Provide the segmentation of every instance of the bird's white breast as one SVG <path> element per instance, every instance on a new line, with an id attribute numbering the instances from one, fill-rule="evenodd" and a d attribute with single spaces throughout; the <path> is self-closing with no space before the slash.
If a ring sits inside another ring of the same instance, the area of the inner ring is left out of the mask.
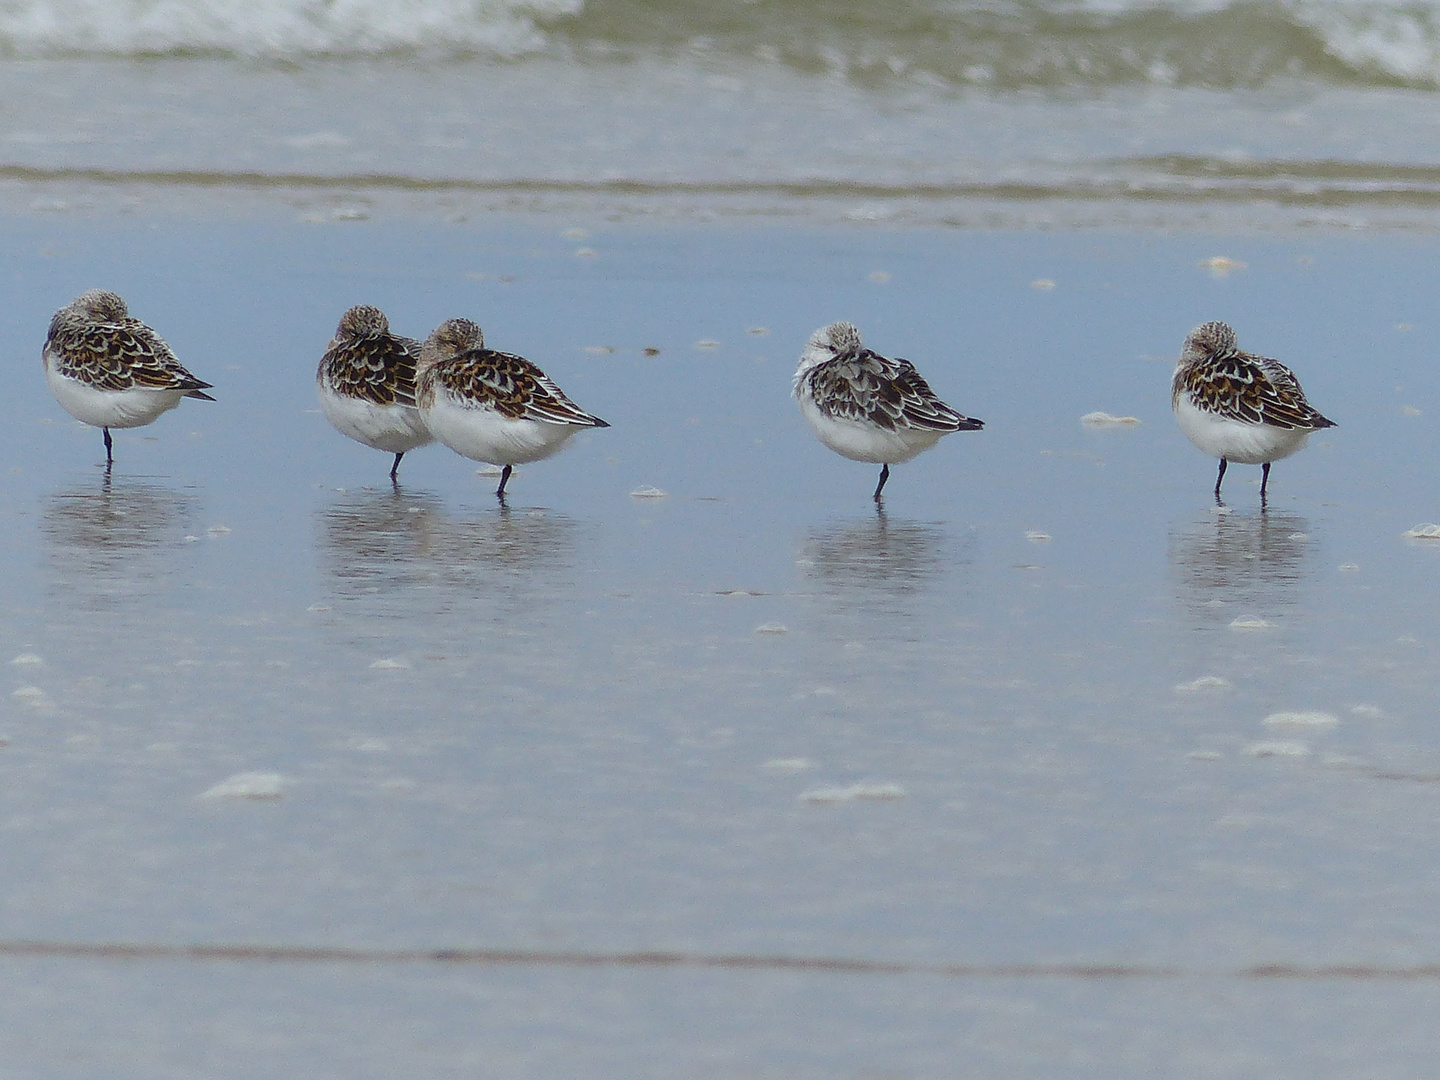
<path id="1" fill-rule="evenodd" d="M 431 442 L 432 437 L 417 407 L 402 405 L 384 405 L 336 393 L 322 383 L 318 395 L 322 412 L 330 423 L 344 435 L 372 448 L 391 453 L 403 453 Z"/>
<path id="2" fill-rule="evenodd" d="M 1174 409 L 1178 426 L 1190 441 L 1208 455 L 1240 464 L 1260 464 L 1283 459 L 1304 447 L 1311 433 L 1308 429 L 1288 429 L 1262 423 L 1253 423 L 1220 416 L 1196 407 L 1183 392 L 1175 402 Z"/>

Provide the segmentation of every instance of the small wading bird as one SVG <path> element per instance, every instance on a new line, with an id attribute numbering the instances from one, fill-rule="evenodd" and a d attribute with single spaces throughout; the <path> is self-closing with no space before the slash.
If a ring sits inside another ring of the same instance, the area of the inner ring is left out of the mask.
<path id="1" fill-rule="evenodd" d="M 1198 449 L 1220 459 L 1214 494 L 1218 503 L 1227 466 L 1231 462 L 1262 465 L 1261 502 L 1266 500 L 1271 464 L 1303 448 L 1313 431 L 1336 425 L 1310 406 L 1293 372 L 1280 362 L 1239 350 L 1235 333 L 1226 323 L 1210 321 L 1197 327 L 1187 336 L 1172 382 L 1172 405 L 1180 429 Z"/>
<path id="2" fill-rule="evenodd" d="M 803 416 L 823 444 L 849 460 L 883 464 L 873 498 L 880 503 L 891 465 L 909 461 L 950 432 L 980 430 L 984 422 L 960 414 L 939 399 L 909 360 L 887 358 L 863 347 L 857 327 L 847 322 L 837 322 L 815 331 L 805 345 L 792 385 Z"/>
<path id="3" fill-rule="evenodd" d="M 434 330 L 422 347 L 417 383 L 417 401 L 423 420 L 436 439 L 459 454 L 473 460 L 504 466 L 496 493 L 502 502 L 514 465 L 538 461 L 555 453 L 580 429 L 609 427 L 608 423 L 578 408 L 535 364 L 522 357 L 485 348 L 481 328 L 469 319 L 449 319 Z"/>
<path id="4" fill-rule="evenodd" d="M 395 482 L 401 458 L 410 450 L 434 441 L 416 406 L 416 369 L 421 349 L 419 341 L 391 334 L 386 316 L 377 308 L 363 304 L 345 311 L 317 371 L 317 393 L 323 414 L 337 430 L 351 439 L 395 456 L 389 476 Z"/>
<path id="5" fill-rule="evenodd" d="M 164 340 L 145 324 L 129 316 L 125 301 L 115 293 L 92 289 L 54 314 L 41 356 L 48 386 L 57 401 L 73 418 L 103 430 L 107 467 L 114 463 L 110 430 L 146 426 L 177 405 L 183 396 L 208 401 L 216 400 L 203 392 L 213 385 L 196 379 L 180 364 Z"/>

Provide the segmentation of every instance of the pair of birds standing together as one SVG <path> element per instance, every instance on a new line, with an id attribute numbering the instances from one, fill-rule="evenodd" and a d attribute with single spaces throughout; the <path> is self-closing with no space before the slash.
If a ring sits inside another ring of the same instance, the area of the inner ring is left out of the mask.
<path id="1" fill-rule="evenodd" d="M 403 453 L 437 439 L 465 457 L 503 466 L 497 494 L 502 499 L 514 466 L 551 456 L 579 429 L 609 425 L 577 407 L 537 366 L 522 357 L 485 348 L 480 327 L 467 319 L 442 322 L 424 343 L 391 333 L 384 313 L 363 304 L 346 311 L 318 367 L 317 382 L 322 411 L 339 432 L 395 456 L 389 476 L 395 480 Z M 983 422 L 959 413 L 939 399 L 909 360 L 887 358 L 864 347 L 854 325 L 839 321 L 813 332 L 804 350 L 792 386 L 803 416 L 824 444 L 848 459 L 883 465 L 873 497 L 879 502 L 892 465 L 910 460 L 952 431 L 982 429 Z M 1240 351 L 1233 330 L 1222 322 L 1207 322 L 1188 335 L 1172 382 L 1172 403 L 1181 431 L 1200 449 L 1218 458 L 1217 501 L 1229 461 L 1263 465 L 1261 499 L 1265 500 L 1271 463 L 1302 449 L 1312 432 L 1335 424 L 1310 406 L 1292 371 L 1278 361 Z M 113 461 L 111 429 L 144 426 L 188 397 L 214 401 L 153 330 L 131 316 L 118 294 L 89 291 L 54 314 L 42 355 L 48 385 L 67 413 L 103 430 L 108 464 Z"/>
<path id="2" fill-rule="evenodd" d="M 794 391 L 806 420 L 824 444 L 849 459 L 883 464 L 873 498 L 879 503 L 891 464 L 908 461 L 950 432 L 981 429 L 983 422 L 962 415 L 939 400 L 911 363 L 902 359 L 891 360 L 864 348 L 853 324 L 836 323 L 816 331 L 807 344 L 794 379 Z M 1214 494 L 1218 502 L 1228 463 L 1262 464 L 1261 501 L 1266 501 L 1271 464 L 1300 450 L 1314 431 L 1336 425 L 1310 406 L 1293 372 L 1276 360 L 1241 351 L 1234 331 L 1225 323 L 1212 321 L 1200 325 L 1187 336 L 1172 381 L 1172 405 L 1181 431 L 1201 450 L 1220 459 Z"/>

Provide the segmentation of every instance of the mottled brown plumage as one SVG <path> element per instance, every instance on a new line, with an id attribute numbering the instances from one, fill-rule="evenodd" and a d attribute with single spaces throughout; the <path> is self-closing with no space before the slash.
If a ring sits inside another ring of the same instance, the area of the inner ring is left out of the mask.
<path id="1" fill-rule="evenodd" d="M 414 407 L 416 370 L 421 348 L 420 341 L 390 333 L 387 317 L 378 309 L 365 304 L 351 308 L 342 318 L 335 336 L 321 360 L 317 376 L 322 385 L 339 395 L 384 406 L 397 405 Z"/>
<path id="2" fill-rule="evenodd" d="M 452 399 L 468 407 L 491 409 L 507 419 L 544 421 L 548 423 L 586 427 L 608 427 L 608 423 L 578 408 L 540 368 L 524 357 L 484 348 L 481 328 L 470 320 L 452 319 L 441 325 L 426 342 L 422 354 L 418 396 L 421 408 L 432 408 L 438 389 L 444 389 Z"/>
<path id="3" fill-rule="evenodd" d="M 867 422 L 885 430 L 893 430 L 904 427 L 945 432 L 981 429 L 984 423 L 960 414 L 940 400 L 914 366 L 903 358 L 887 358 L 864 347 L 838 354 L 834 359 L 815 367 L 803 377 L 817 408 L 824 416 Z"/>
<path id="4" fill-rule="evenodd" d="M 133 389 L 184 390 L 185 396 L 207 400 L 215 400 L 202 391 L 213 385 L 197 379 L 180 364 L 165 341 L 145 324 L 129 316 L 124 300 L 112 292 L 88 291 L 53 316 L 44 349 L 46 360 L 58 374 L 102 391 L 120 391 Z"/>
<path id="5" fill-rule="evenodd" d="M 1186 396 L 1194 407 L 1218 417 L 1284 429 L 1315 430 L 1336 425 L 1310 406 L 1293 372 L 1279 361 L 1239 350 L 1234 331 L 1225 323 L 1211 322 L 1198 327 L 1187 339 L 1185 350 L 1172 382 L 1172 402 Z"/>

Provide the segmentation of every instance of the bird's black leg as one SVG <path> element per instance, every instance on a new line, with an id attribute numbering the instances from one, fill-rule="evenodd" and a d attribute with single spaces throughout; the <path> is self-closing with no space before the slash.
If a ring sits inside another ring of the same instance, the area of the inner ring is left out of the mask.
<path id="1" fill-rule="evenodd" d="M 889 477 L 889 472 L 888 463 L 884 463 L 882 467 L 877 486 L 873 495 L 873 499 L 878 503 L 881 499 L 882 491 Z"/>
<path id="2" fill-rule="evenodd" d="M 107 455 L 107 466 L 113 464 L 112 439 L 108 427 L 102 427 L 103 437 Z"/>
<path id="3" fill-rule="evenodd" d="M 1265 462 L 1262 466 L 1262 483 L 1260 491 L 1262 509 L 1266 503 L 1267 495 L 1268 479 L 1271 467 L 1271 462 Z"/>
<path id="4" fill-rule="evenodd" d="M 1221 495 L 1221 486 L 1228 464 L 1228 460 L 1222 457 L 1219 461 L 1219 466 L 1216 484 L 1214 490 L 1214 495 L 1218 503 Z"/>
<path id="5" fill-rule="evenodd" d="M 389 475 L 392 482 L 397 481 L 397 472 L 404 452 L 400 452 L 395 454 L 394 460 Z"/>
<path id="6" fill-rule="evenodd" d="M 506 464 L 503 468 L 499 485 L 496 492 L 496 496 L 502 503 L 504 502 L 506 485 L 511 476 L 513 469 L 512 465 Z"/>

